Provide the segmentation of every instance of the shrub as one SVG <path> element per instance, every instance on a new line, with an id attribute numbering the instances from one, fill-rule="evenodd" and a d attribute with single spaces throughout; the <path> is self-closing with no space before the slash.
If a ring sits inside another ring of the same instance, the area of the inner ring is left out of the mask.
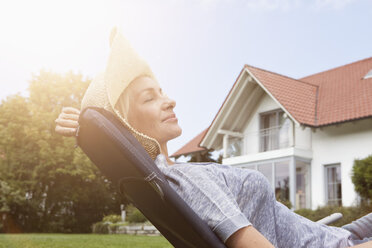
<path id="1" fill-rule="evenodd" d="M 127 226 L 128 224 L 128 222 L 122 222 L 118 223 L 120 222 L 117 223 L 109 224 L 109 227 L 110 233 L 116 233 L 121 226 Z"/>
<path id="2" fill-rule="evenodd" d="M 119 226 L 123 226 L 128 224 L 126 222 L 122 222 L 121 216 L 119 215 L 112 214 L 103 217 L 102 221 L 96 223 L 92 225 L 92 231 L 93 233 L 102 234 L 107 234 L 112 232 L 116 232 L 116 231 Z"/>
<path id="3" fill-rule="evenodd" d="M 337 226 L 339 227 L 352 222 L 353 221 L 371 212 L 372 212 L 372 205 L 362 205 L 360 206 L 354 207 L 350 207 L 330 206 L 320 207 L 315 210 L 307 209 L 300 209 L 295 211 L 296 213 L 309 219 L 313 221 L 317 221 L 321 219 L 334 213 L 341 213 L 343 214 L 343 218 L 331 224 L 333 226 Z"/>
<path id="4" fill-rule="evenodd" d="M 128 221 L 130 223 L 142 223 L 147 221 L 146 217 L 136 208 L 131 204 L 130 204 L 126 206 L 126 211 L 127 215 L 126 222 L 122 222 L 121 216 L 113 214 L 103 217 L 102 221 L 96 223 L 92 225 L 92 232 L 95 233 L 102 234 L 106 234 L 112 232 L 116 232 L 119 227 L 119 226 L 123 226 L 128 225 Z"/>
<path id="5" fill-rule="evenodd" d="M 284 199 L 286 200 L 281 199 L 277 199 L 277 201 L 281 203 L 287 207 L 287 208 L 291 209 L 292 207 L 292 202 L 291 204 L 290 200 Z"/>
<path id="6" fill-rule="evenodd" d="M 108 234 L 109 232 L 109 227 L 110 223 L 109 222 L 105 222 L 101 221 L 101 222 L 94 223 L 92 226 L 92 232 L 98 234 Z"/>
<path id="7" fill-rule="evenodd" d="M 127 215 L 127 216 L 126 220 L 131 223 L 142 223 L 148 220 L 147 219 L 137 208 L 136 208 L 132 205 L 127 205 L 126 209 Z"/>
<path id="8" fill-rule="evenodd" d="M 355 158 L 352 173 L 352 182 L 354 183 L 356 192 L 358 192 L 362 198 L 366 199 L 367 200 L 371 200 L 372 198 L 372 154 L 364 159 L 359 160 Z"/>
<path id="9" fill-rule="evenodd" d="M 135 209 L 129 216 L 128 214 L 128 219 L 127 217 L 128 222 L 133 223 L 141 223 L 146 221 L 147 220 L 145 216 L 137 209 Z"/>
<path id="10" fill-rule="evenodd" d="M 105 222 L 109 222 L 114 223 L 121 222 L 122 220 L 121 216 L 120 215 L 110 214 L 112 215 L 108 215 L 104 217 L 102 221 Z"/>

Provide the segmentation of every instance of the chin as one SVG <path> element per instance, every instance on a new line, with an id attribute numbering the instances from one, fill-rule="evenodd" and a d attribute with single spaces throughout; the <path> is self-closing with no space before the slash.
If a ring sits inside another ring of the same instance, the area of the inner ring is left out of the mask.
<path id="1" fill-rule="evenodd" d="M 172 135 L 169 136 L 173 137 L 170 139 L 173 139 L 180 136 L 182 134 L 182 130 L 177 124 L 177 127 L 169 131 L 172 131 Z"/>
<path id="2" fill-rule="evenodd" d="M 178 125 L 175 127 L 169 128 L 164 132 L 166 133 L 165 138 L 166 136 L 165 140 L 168 141 L 169 141 L 178 137 L 182 134 L 182 130 Z"/>

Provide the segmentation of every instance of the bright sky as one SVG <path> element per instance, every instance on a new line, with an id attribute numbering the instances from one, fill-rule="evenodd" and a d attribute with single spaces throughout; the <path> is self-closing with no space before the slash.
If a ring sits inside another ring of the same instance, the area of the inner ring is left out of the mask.
<path id="1" fill-rule="evenodd" d="M 118 25 L 141 56 L 147 60 L 165 92 L 178 102 L 175 111 L 183 131 L 183 135 L 169 143 L 169 154 L 173 153 L 191 139 L 209 126 L 232 86 L 244 64 L 248 64 L 292 77 L 298 78 L 372 56 L 372 1 L 366 0 L 187 0 L 85 1 L 79 0 L 49 1 L 0 1 L 0 100 L 18 92 L 27 95 L 28 82 L 33 73 L 38 73 L 42 68 L 62 73 L 72 70 L 91 78 L 105 68 L 109 50 L 108 39 L 111 27 Z"/>

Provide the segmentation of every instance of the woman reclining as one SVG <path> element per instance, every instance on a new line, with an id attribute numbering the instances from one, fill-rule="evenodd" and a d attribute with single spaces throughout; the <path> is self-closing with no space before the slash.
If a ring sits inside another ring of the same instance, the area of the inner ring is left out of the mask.
<path id="1" fill-rule="evenodd" d="M 92 106 L 101 107 L 114 113 L 133 134 L 144 147 L 160 169 L 167 177 L 170 185 L 184 200 L 210 227 L 228 247 L 349 247 L 355 245 L 359 247 L 372 247 L 372 242 L 368 242 L 372 236 L 372 213 L 342 228 L 328 226 L 311 221 L 294 213 L 275 199 L 275 195 L 267 179 L 260 173 L 253 170 L 237 168 L 228 165 L 187 163 L 174 163 L 168 158 L 167 142 L 182 134 L 176 116 L 173 111 L 177 103 L 164 94 L 148 66 L 133 50 L 126 39 L 118 32 L 114 30 L 111 35 L 111 51 L 105 73 L 97 76 L 90 85 L 82 101 L 82 109 Z M 66 136 L 71 136 L 75 134 L 78 123 L 79 110 L 72 108 L 64 108 L 56 121 L 56 131 Z"/>

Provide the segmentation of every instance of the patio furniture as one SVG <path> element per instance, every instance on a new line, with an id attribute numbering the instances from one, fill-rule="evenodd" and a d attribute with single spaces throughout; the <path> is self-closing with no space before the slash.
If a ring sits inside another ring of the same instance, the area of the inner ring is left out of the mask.
<path id="1" fill-rule="evenodd" d="M 134 137 L 121 123 L 114 115 L 104 109 L 91 107 L 86 109 L 80 114 L 79 121 L 79 128 L 77 132 L 77 144 L 88 156 L 91 160 L 111 182 L 117 185 L 122 193 L 129 199 L 162 234 L 174 247 L 194 247 L 201 248 L 206 247 L 222 248 L 227 246 L 222 242 L 202 219 L 200 219 L 197 215 L 170 186 L 164 176 L 144 149 Z"/>

